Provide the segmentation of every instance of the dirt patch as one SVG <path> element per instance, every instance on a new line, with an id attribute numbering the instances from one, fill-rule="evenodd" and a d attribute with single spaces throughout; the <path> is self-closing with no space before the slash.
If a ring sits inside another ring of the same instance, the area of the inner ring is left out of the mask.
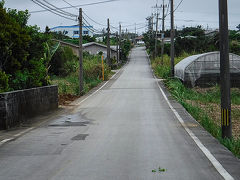
<path id="1" fill-rule="evenodd" d="M 68 94 L 60 94 L 59 97 L 59 105 L 63 105 L 64 106 L 68 105 L 75 100 L 81 97 L 79 96 Z"/>
<path id="2" fill-rule="evenodd" d="M 185 101 L 193 106 L 201 108 L 214 122 L 217 126 L 221 127 L 221 108 L 220 104 L 210 103 L 205 103 L 198 101 L 187 100 Z M 240 138 L 240 105 L 232 105 L 232 129 L 233 137 L 237 139 L 238 138 Z"/>

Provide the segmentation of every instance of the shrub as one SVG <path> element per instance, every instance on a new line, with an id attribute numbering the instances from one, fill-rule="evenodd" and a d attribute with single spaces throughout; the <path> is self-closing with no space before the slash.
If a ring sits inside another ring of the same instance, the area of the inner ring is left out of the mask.
<path id="1" fill-rule="evenodd" d="M 3 92 L 5 92 L 9 90 L 8 78 L 9 78 L 7 74 L 6 76 L 6 73 L 2 71 L 0 71 L 0 93 Z"/>

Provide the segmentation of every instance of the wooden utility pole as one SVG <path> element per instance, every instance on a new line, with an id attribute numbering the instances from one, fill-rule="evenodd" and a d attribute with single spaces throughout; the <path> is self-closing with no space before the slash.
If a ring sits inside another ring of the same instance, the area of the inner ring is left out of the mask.
<path id="1" fill-rule="evenodd" d="M 163 1 L 163 5 L 162 6 L 163 10 L 162 19 L 162 35 L 161 39 L 162 37 L 161 41 L 162 39 L 161 46 L 161 65 L 163 65 L 163 61 L 164 49 L 164 38 L 165 24 L 165 7 L 164 0 Z"/>
<path id="2" fill-rule="evenodd" d="M 117 52 L 117 63 L 119 63 L 119 37 L 118 32 L 116 32 L 117 46 L 117 50 L 116 48 Z"/>
<path id="3" fill-rule="evenodd" d="M 157 9 L 156 20 L 156 26 L 155 39 L 155 45 L 154 58 L 158 57 L 157 56 L 157 42 L 158 38 L 157 40 L 158 36 L 158 21 L 159 17 L 158 19 L 159 14 Z"/>
<path id="4" fill-rule="evenodd" d="M 228 21 L 228 7 L 227 0 L 219 0 L 219 19 L 220 39 L 220 71 L 221 91 L 221 120 L 222 134 L 222 138 L 232 138 L 232 132 L 231 111 L 231 94 L 230 96 L 231 91 L 230 86 L 231 88 L 230 82 L 230 78 L 229 47 L 229 42 Z"/>
<path id="5" fill-rule="evenodd" d="M 79 93 L 82 94 L 84 86 L 83 79 L 83 54 L 82 39 L 82 23 L 83 25 L 82 18 L 82 8 L 80 8 L 79 11 Z"/>
<path id="6" fill-rule="evenodd" d="M 135 24 L 135 37 L 134 35 L 135 39 L 134 42 L 136 46 L 136 44 L 137 33 L 136 26 L 136 22 Z"/>
<path id="7" fill-rule="evenodd" d="M 170 52 L 171 56 L 171 76 L 174 77 L 174 56 L 175 52 L 174 51 L 174 38 L 175 34 L 174 25 L 174 4 L 173 0 L 171 0 L 171 54 Z"/>
<path id="8" fill-rule="evenodd" d="M 121 46 L 122 36 L 121 23 L 119 23 L 119 60 L 121 60 Z"/>
<path id="9" fill-rule="evenodd" d="M 110 67 L 111 66 L 111 62 L 110 55 L 111 51 L 110 53 L 110 27 L 109 18 L 107 21 L 107 27 L 108 25 L 107 32 L 107 63 Z"/>

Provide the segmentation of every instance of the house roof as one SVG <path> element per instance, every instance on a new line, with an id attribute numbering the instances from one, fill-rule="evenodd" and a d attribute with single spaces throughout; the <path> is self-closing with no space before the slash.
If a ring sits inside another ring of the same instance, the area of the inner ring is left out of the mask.
<path id="1" fill-rule="evenodd" d="M 107 46 L 99 43 L 94 42 L 90 42 L 90 43 L 83 44 L 84 49 L 86 47 L 88 47 L 94 45 L 99 46 L 105 48 L 107 48 Z M 116 48 L 111 47 L 110 46 L 111 50 L 116 51 Z"/>
<path id="2" fill-rule="evenodd" d="M 94 42 L 89 42 L 91 43 L 86 43 L 82 45 L 84 49 L 85 48 L 93 45 L 99 46 L 104 48 L 108 48 L 106 47 L 108 46 Z M 63 44 L 77 48 L 79 48 L 79 46 L 74 44 L 70 43 L 55 39 L 52 40 L 62 43 L 60 44 Z M 112 51 L 116 51 L 115 52 L 117 51 L 116 48 L 112 47 L 110 47 Z"/>
<path id="3" fill-rule="evenodd" d="M 145 37 L 141 36 L 139 36 L 134 39 L 138 40 L 141 40 Z"/>

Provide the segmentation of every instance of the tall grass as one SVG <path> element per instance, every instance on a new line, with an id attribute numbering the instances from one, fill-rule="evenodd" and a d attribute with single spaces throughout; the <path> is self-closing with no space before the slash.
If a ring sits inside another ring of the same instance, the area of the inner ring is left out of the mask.
<path id="1" fill-rule="evenodd" d="M 163 59 L 163 63 L 162 65 L 162 61 L 161 57 L 156 57 L 156 58 L 152 60 L 152 67 L 154 71 L 156 76 L 159 78 L 163 78 L 165 79 L 170 77 L 171 71 L 170 66 L 171 68 L 171 60 L 169 56 L 165 54 Z M 183 59 L 191 55 L 189 54 L 184 52 L 181 56 L 177 57 L 176 57 L 174 61 L 175 65 L 181 61 Z"/>
<path id="2" fill-rule="evenodd" d="M 87 54 L 84 55 L 83 66 L 84 86 L 83 94 L 87 93 L 88 91 L 102 82 L 102 72 L 101 57 L 99 56 L 95 56 Z M 62 94 L 80 95 L 79 92 L 79 63 L 74 61 L 75 62 L 68 62 L 69 65 L 74 65 L 78 67 L 72 69 L 72 71 L 68 75 L 63 77 L 55 76 L 52 77 L 52 84 L 58 84 L 59 89 L 59 93 Z M 109 67 L 105 64 L 104 63 L 105 76 L 105 80 L 107 80 L 110 76 L 111 71 Z"/>

